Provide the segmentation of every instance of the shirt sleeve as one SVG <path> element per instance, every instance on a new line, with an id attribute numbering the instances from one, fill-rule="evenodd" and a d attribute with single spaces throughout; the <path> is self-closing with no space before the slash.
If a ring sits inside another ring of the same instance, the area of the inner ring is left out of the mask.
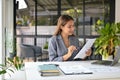
<path id="1" fill-rule="evenodd" d="M 58 56 L 57 51 L 57 47 L 55 38 L 51 38 L 49 41 L 48 49 L 49 55 L 49 60 L 52 61 L 63 61 L 63 57 L 62 56 Z"/>

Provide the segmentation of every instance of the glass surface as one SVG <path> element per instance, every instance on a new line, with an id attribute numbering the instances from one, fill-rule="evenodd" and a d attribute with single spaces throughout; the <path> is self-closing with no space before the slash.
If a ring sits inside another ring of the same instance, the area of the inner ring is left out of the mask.
<path id="1" fill-rule="evenodd" d="M 19 9 L 16 10 L 16 14 L 17 34 L 22 33 L 20 34 L 30 35 L 34 35 L 36 31 L 38 35 L 44 34 L 51 35 L 52 35 L 51 31 L 50 29 L 54 29 L 55 29 L 57 23 L 58 15 L 58 4 L 57 0 L 36 0 L 37 2 L 37 10 L 35 8 L 35 0 L 26 0 L 27 6 L 27 8 Z M 90 35 L 88 36 L 98 35 L 97 31 L 96 30 L 95 25 L 98 20 L 102 20 L 106 22 L 110 21 L 109 20 L 109 13 L 110 9 L 109 0 L 85 0 L 85 5 L 83 5 L 83 1 L 84 0 L 61 0 L 61 15 L 66 14 L 67 14 L 73 17 L 75 22 L 76 29 L 75 30 L 75 34 L 78 35 Z M 84 16 L 85 22 L 83 22 L 83 21 L 83 11 L 85 11 L 85 18 Z M 37 24 L 37 28 L 35 31 L 35 24 Z M 37 15 L 37 19 L 35 19 L 35 14 Z M 83 10 L 83 6 L 85 7 L 85 10 Z M 85 26 L 82 25 L 85 24 Z M 37 11 L 37 13 L 35 12 Z M 49 26 L 50 28 L 49 30 Z M 42 28 L 39 28 L 40 27 Z"/>
<path id="2" fill-rule="evenodd" d="M 67 14 L 73 17 L 75 22 L 75 34 L 79 36 L 80 39 L 85 40 L 82 38 L 87 38 L 88 35 L 90 37 L 98 35 L 97 30 L 95 27 L 96 22 L 99 20 L 104 20 L 102 21 L 107 22 L 109 21 L 110 9 L 109 0 L 61 0 L 61 5 L 61 9 L 58 9 L 58 4 L 60 4 L 60 3 L 56 2 L 59 0 L 25 0 L 25 2 L 27 5 L 27 7 L 25 8 L 19 9 L 19 7 L 16 11 L 16 35 L 22 35 L 19 37 L 23 39 L 20 39 L 21 44 L 22 43 L 35 45 L 35 42 L 37 46 L 42 46 L 42 48 L 43 48 L 45 44 L 49 39 L 44 36 L 49 35 L 53 35 L 54 32 L 56 28 L 58 17 L 58 12 L 61 12 L 61 15 L 66 14 Z M 25 35 L 27 36 L 23 38 L 21 37 Z M 83 1 L 85 1 L 85 5 L 84 6 Z M 83 19 L 85 19 L 85 22 L 83 22 Z M 45 37 L 44 38 L 42 37 L 41 36 L 41 35 Z M 30 39 L 29 36 L 32 36 Z M 82 40 L 82 44 L 84 43 Z M 85 12 L 85 13 L 83 12 L 84 10 Z M 85 17 L 82 16 L 84 15 Z M 84 23 L 84 27 L 83 25 Z M 99 27 L 101 27 L 100 25 Z M 16 39 L 18 39 L 17 37 Z M 59 11 L 60 10 L 62 11 Z"/>
<path id="3" fill-rule="evenodd" d="M 26 8 L 19 9 L 19 6 L 17 10 L 16 8 L 16 34 L 19 35 L 34 35 L 35 33 L 35 13 L 34 15 L 35 9 L 35 4 L 34 0 L 27 0 L 24 2 L 28 5 L 27 6 Z M 22 5 L 21 2 L 23 1 L 19 1 L 18 4 L 18 5 Z"/>

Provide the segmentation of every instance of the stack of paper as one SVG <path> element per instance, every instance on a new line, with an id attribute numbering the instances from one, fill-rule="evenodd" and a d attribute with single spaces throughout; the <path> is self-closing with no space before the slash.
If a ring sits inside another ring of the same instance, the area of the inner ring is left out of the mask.
<path id="1" fill-rule="evenodd" d="M 56 65 L 52 64 L 46 64 L 42 65 L 39 65 L 39 69 L 41 69 L 39 71 L 41 72 L 41 76 L 55 76 L 59 75 L 60 71 L 59 73 L 59 70 Z"/>

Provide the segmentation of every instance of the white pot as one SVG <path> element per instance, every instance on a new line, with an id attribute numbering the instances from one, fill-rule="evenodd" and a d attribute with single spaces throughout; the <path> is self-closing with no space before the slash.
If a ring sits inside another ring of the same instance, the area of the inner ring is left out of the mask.
<path id="1" fill-rule="evenodd" d="M 102 54 L 102 60 L 106 60 L 113 61 L 113 55 L 111 55 L 107 57 L 104 57 Z"/>

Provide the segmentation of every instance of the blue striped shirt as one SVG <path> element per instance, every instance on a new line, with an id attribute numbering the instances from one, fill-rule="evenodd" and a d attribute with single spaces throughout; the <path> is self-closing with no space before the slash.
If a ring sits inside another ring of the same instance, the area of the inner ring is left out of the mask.
<path id="1" fill-rule="evenodd" d="M 61 35 L 56 35 L 58 36 L 52 36 L 49 41 L 48 49 L 49 55 L 49 60 L 52 61 L 63 61 L 63 57 L 68 51 L 67 47 L 65 45 Z M 72 55 L 67 61 L 72 61 L 78 52 L 81 48 L 80 44 L 79 46 L 79 41 L 77 37 L 73 36 L 69 36 L 70 45 L 73 45 L 77 47 L 78 49 L 74 51 Z"/>

